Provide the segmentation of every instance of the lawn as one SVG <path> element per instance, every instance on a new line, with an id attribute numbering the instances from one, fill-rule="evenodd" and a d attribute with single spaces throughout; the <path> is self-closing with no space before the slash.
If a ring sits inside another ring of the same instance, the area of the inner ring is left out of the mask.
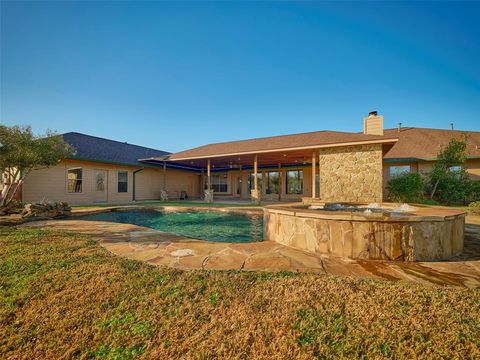
<path id="1" fill-rule="evenodd" d="M 157 358 L 161 359 L 180 358 L 206 359 L 215 358 L 282 358 L 293 359 L 328 358 L 479 358 L 480 306 L 480 289 L 427 287 L 410 283 L 366 280 L 310 274 L 197 271 L 181 271 L 165 268 L 158 268 L 112 255 L 87 236 L 50 230 L 26 230 L 3 229 L 0 233 L 0 358 L 91 358 L 112 359 Z"/>

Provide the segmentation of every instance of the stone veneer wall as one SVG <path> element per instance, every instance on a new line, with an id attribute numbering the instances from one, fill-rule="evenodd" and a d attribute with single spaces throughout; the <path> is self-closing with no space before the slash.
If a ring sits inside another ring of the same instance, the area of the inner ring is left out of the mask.
<path id="1" fill-rule="evenodd" d="M 322 201 L 345 202 L 380 202 L 383 200 L 382 195 L 382 144 L 372 144 L 370 145 L 363 145 L 339 147 L 335 148 L 321 149 L 319 158 L 320 166 L 320 197 Z"/>
<path id="2" fill-rule="evenodd" d="M 451 216 L 441 220 L 403 221 L 394 221 L 368 220 L 359 218 L 346 220 L 335 218 L 335 214 L 329 217 L 310 213 L 296 213 L 292 211 L 265 209 L 264 218 L 264 233 L 265 239 L 275 241 L 285 245 L 311 252 L 354 259 L 410 261 L 427 261 L 445 259 L 459 254 L 463 251 L 465 215 Z"/>

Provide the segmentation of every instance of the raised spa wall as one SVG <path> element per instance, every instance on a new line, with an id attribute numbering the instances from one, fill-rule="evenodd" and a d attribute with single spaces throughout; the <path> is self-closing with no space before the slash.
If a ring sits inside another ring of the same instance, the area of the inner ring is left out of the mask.
<path id="1" fill-rule="evenodd" d="M 465 213 L 460 211 L 449 209 L 419 209 L 416 214 L 394 217 L 390 217 L 379 214 L 366 215 L 350 212 L 300 209 L 293 206 L 267 206 L 264 212 L 264 233 L 265 239 L 275 241 L 285 245 L 315 253 L 355 259 L 410 261 L 428 261 L 446 259 L 459 254 L 463 251 L 464 235 Z"/>

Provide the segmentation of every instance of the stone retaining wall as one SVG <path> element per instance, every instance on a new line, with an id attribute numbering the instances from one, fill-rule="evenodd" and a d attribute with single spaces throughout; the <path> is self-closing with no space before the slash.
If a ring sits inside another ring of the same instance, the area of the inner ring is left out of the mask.
<path id="1" fill-rule="evenodd" d="M 431 217 L 420 218 L 414 221 L 400 221 L 370 220 L 362 216 L 346 216 L 340 213 L 332 215 L 312 212 L 270 209 L 266 208 L 264 215 L 264 235 L 266 240 L 272 240 L 285 245 L 311 252 L 355 259 L 412 261 L 424 261 L 445 259 L 461 253 L 463 249 L 465 214 L 437 218 Z"/>

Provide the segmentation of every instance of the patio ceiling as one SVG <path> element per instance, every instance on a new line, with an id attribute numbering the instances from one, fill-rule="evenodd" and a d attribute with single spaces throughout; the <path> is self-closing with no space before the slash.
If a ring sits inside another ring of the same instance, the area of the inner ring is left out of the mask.
<path id="1" fill-rule="evenodd" d="M 258 154 L 258 166 L 272 166 L 285 165 L 304 164 L 311 163 L 313 150 L 300 150 L 296 151 L 288 151 L 274 152 Z M 236 168 L 240 166 L 245 167 L 253 166 L 255 154 L 247 154 L 245 155 L 237 155 L 214 157 L 210 159 L 213 168 Z M 204 158 L 198 159 L 175 161 L 177 163 L 182 163 L 186 165 L 202 168 L 207 168 L 208 159 Z"/>

